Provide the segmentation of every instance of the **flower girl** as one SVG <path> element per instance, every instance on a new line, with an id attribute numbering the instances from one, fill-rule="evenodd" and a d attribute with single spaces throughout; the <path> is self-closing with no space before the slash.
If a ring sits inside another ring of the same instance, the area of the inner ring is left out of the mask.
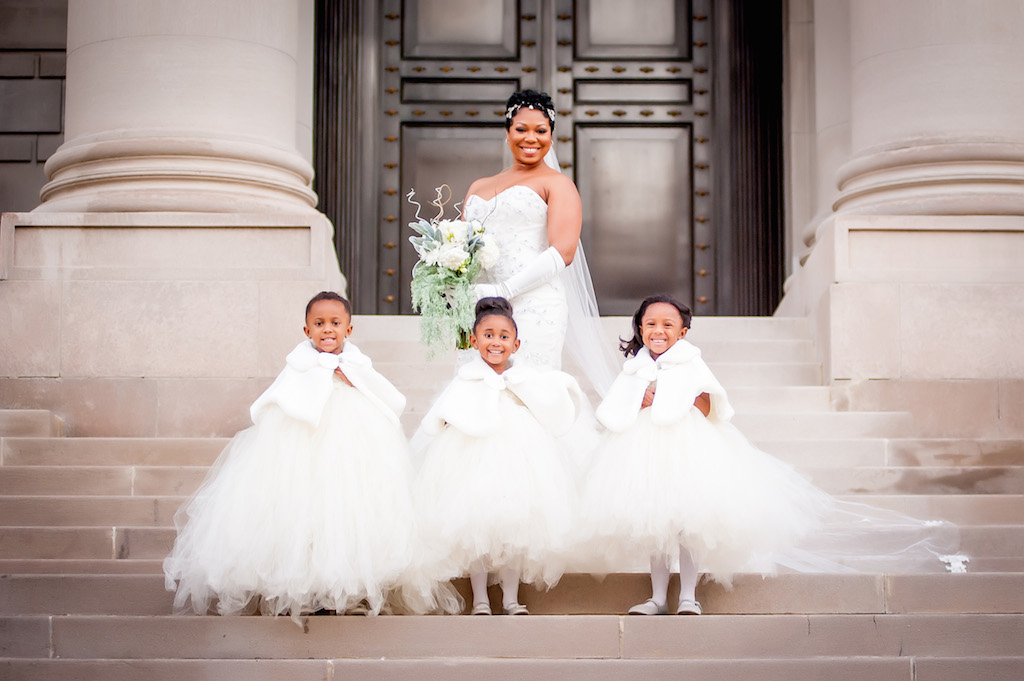
<path id="1" fill-rule="evenodd" d="M 422 429 L 431 438 L 415 486 L 423 543 L 430 552 L 425 570 L 433 579 L 444 581 L 469 573 L 472 590 L 472 614 L 492 614 L 487 592 L 488 572 L 496 572 L 501 585 L 504 614 L 529 614 L 518 598 L 519 580 L 549 589 L 561 577 L 575 519 L 576 495 L 569 454 L 556 438 L 572 429 L 583 398 L 576 380 L 563 372 L 532 367 L 511 358 L 520 345 L 510 303 L 502 298 L 485 298 L 477 302 L 471 344 L 478 354 L 458 369 L 456 376 L 424 417 Z"/>
<path id="2" fill-rule="evenodd" d="M 941 550 L 952 551 L 958 542 L 956 528 L 946 523 L 927 522 L 861 504 L 837 500 L 810 483 L 788 465 L 755 447 L 729 421 L 734 413 L 723 388 L 702 359 L 699 349 L 685 340 L 692 318 L 688 307 L 669 296 L 646 297 L 633 317 L 633 337 L 620 346 L 628 360 L 595 414 L 610 432 L 596 455 L 583 493 L 582 513 L 593 547 L 613 560 L 632 565 L 637 558 L 650 560 L 652 598 L 629 609 L 630 615 L 668 614 L 667 591 L 671 567 L 678 560 L 681 587 L 675 613 L 699 615 L 703 609 L 694 597 L 699 571 L 727 585 L 736 572 L 770 573 L 780 566 L 814 572 L 914 568 L 928 561 L 941 570 Z"/>
<path id="3" fill-rule="evenodd" d="M 306 337 L 287 357 L 285 369 L 250 408 L 254 425 L 234 435 L 197 491 L 174 516 L 178 537 L 164 564 L 167 589 L 176 591 L 174 611 L 206 614 L 215 601 L 219 614 L 288 614 L 298 622 L 301 614 L 325 609 L 356 614 L 378 614 L 396 580 L 412 560 L 415 527 L 410 492 L 411 471 L 408 448 L 398 419 L 406 400 L 347 338 L 352 331 L 349 301 L 332 292 L 320 292 L 306 305 Z"/>

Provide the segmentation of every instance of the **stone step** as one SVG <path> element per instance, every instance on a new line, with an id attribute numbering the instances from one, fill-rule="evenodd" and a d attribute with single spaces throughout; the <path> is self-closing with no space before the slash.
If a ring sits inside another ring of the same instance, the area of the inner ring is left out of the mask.
<path id="1" fill-rule="evenodd" d="M 425 660 L 452 663 L 499 658 L 529 660 L 798 660 L 817 658 L 840 658 L 997 657 L 1021 656 L 1020 639 L 1024 616 L 1016 614 L 960 614 L 828 615 L 781 614 L 684 617 L 573 616 L 481 617 L 309 617 L 302 628 L 287 618 L 233 617 L 70 616 L 51 618 L 5 618 L 2 627 L 16 635 L 10 645 L 29 657 L 64 659 L 251 659 L 257 650 L 262 660 L 308 658 L 364 660 L 404 660 L 421 665 Z M 916 678 L 866 675 L 859 679 Z M 824 673 L 812 678 L 833 679 L 835 675 Z M 765 678 L 752 669 L 753 679 Z M 416 676 L 410 678 L 450 678 Z"/>
<path id="2" fill-rule="evenodd" d="M 162 574 L 162 559 L 156 559 L 99 558 L 91 559 L 46 559 L 20 558 L 4 559 L 0 558 L 0 575 L 37 575 L 42 574 L 65 575 L 100 574 L 106 575 L 115 574 Z"/>
<path id="3" fill-rule="evenodd" d="M 745 339 L 715 339 L 699 344 L 703 359 L 710 364 L 718 363 L 739 362 L 743 363 L 806 362 L 817 363 L 813 343 L 808 338 L 778 339 L 762 339 L 756 336 Z M 452 368 L 456 360 L 455 352 L 431 354 L 425 345 L 405 339 L 392 337 L 360 341 L 353 336 L 353 342 L 366 354 L 370 356 L 375 365 L 382 363 L 430 363 Z M 605 342 L 621 365 L 625 357 L 617 351 L 618 339 L 609 336 Z M 564 367 L 572 367 L 573 360 L 568 353 L 564 353 L 562 362 Z"/>
<path id="4" fill-rule="evenodd" d="M 869 575 L 783 574 L 764 579 L 758 575 L 738 575 L 731 591 L 713 583 L 701 583 L 697 594 L 706 614 L 862 614 L 967 613 L 1024 614 L 1024 573 Z M 163 574 L 13 574 L 0 581 L 0 616 L 49 615 L 171 616 L 173 594 L 165 589 Z M 587 574 L 569 574 L 552 590 L 542 593 L 528 586 L 520 589 L 520 600 L 536 615 L 598 615 L 623 614 L 632 605 L 651 596 L 648 574 L 611 574 L 600 580 Z M 491 589 L 493 607 L 500 611 L 500 590 Z M 466 579 L 456 581 L 464 597 L 470 593 Z M 678 597 L 674 582 L 668 596 L 672 603 Z"/>
<path id="5" fill-rule="evenodd" d="M 0 658 L 0 678 L 23 681 L 140 681 L 181 681 L 185 679 L 245 679 L 249 681 L 321 681 L 343 677 L 335 676 L 335 670 L 342 671 L 345 667 L 358 666 L 359 661 L 321 659 L 245 660 L 172 659 L 140 660 L 105 659 L 89 660 L 39 659 L 22 659 Z M 383 672 L 389 678 L 388 664 L 378 665 L 368 676 L 364 671 L 357 678 L 372 679 L 374 674 Z"/>
<path id="6" fill-rule="evenodd" d="M 62 435 L 63 427 L 63 422 L 58 416 L 47 410 L 23 409 L 0 409 L 0 436 L 25 437 L 58 437 Z"/>
<path id="7" fill-rule="evenodd" d="M 64 558 L 36 558 L 24 557 L 5 559 L 0 557 L 0 575 L 18 574 L 22 575 L 53 574 L 71 575 L 76 574 L 162 574 L 162 558 L 166 551 L 158 551 L 156 557 L 147 559 L 121 558 L 102 558 L 86 559 Z M 1005 573 L 1024 572 L 1024 555 L 1015 557 L 976 557 L 971 560 L 969 568 L 972 573 Z M 173 535 L 167 535 L 172 538 L 165 540 L 168 547 L 173 539 Z"/>
<path id="8" fill-rule="evenodd" d="M 687 337 L 697 343 L 728 342 L 749 338 L 766 341 L 781 340 L 806 340 L 811 337 L 808 319 L 801 317 L 740 317 L 719 316 L 695 318 Z M 353 333 L 351 337 L 354 342 L 370 344 L 399 337 L 413 343 L 419 343 L 419 317 L 409 315 L 357 315 L 353 316 Z M 618 337 L 631 335 L 631 319 L 624 316 L 605 316 L 600 321 L 606 336 L 613 341 Z"/>
<path id="9" fill-rule="evenodd" d="M 128 497 L 104 496 L 1 496 L 0 501 L 0 527 L 64 527 L 85 526 L 170 527 L 175 512 L 184 500 L 183 496 Z M 840 498 L 892 509 L 923 519 L 941 519 L 963 525 L 1024 525 L 1024 496 L 1001 494 L 976 495 L 966 494 L 839 494 Z"/>
<path id="10" fill-rule="evenodd" d="M 755 412 L 827 412 L 832 410 L 830 402 L 830 388 L 822 386 L 780 386 L 776 387 L 742 387 L 729 391 L 729 400 L 738 413 Z M 439 393 L 439 386 L 428 387 L 424 386 L 409 389 L 404 391 L 409 407 L 421 413 L 426 410 Z"/>
<path id="11" fill-rule="evenodd" d="M 124 558 L 136 560 L 162 559 L 169 553 L 175 538 L 175 530 L 170 522 L 154 526 L 112 526 L 96 523 L 101 526 L 82 526 L 83 518 L 71 516 L 64 526 L 34 526 L 28 525 L 0 527 L 0 559 L 105 559 Z M 1006 524 L 1002 525 L 960 525 L 961 549 L 975 559 L 1012 558 L 1024 556 L 1024 524 Z"/>
<path id="12" fill-rule="evenodd" d="M 113 466 L 0 466 L 0 486 L 8 496 L 71 496 L 70 491 L 76 496 L 186 496 L 194 492 L 209 470 L 207 466 L 141 466 L 135 467 Z"/>
<path id="13" fill-rule="evenodd" d="M 179 681 L 183 679 L 246 679 L 250 681 L 317 681 L 352 678 L 367 681 L 392 681 L 396 679 L 443 679 L 447 681 L 522 681 L 619 681 L 623 679 L 701 679 L 705 681 L 733 681 L 737 678 L 752 678 L 761 681 L 796 681 L 822 679 L 833 681 L 962 681 L 966 679 L 984 679 L 988 681 L 1020 681 L 1024 657 L 911 657 L 905 656 L 815 657 L 806 659 L 608 659 L 487 659 L 483 658 L 423 659 L 391 659 L 383 655 L 380 659 L 193 660 L 173 659 L 124 660 L 0 659 L 0 677 L 28 681 L 51 681 L 69 679 L 80 681 Z"/>
<path id="14" fill-rule="evenodd" d="M 169 553 L 176 535 L 175 529 L 169 524 L 163 527 L 103 526 L 84 527 L 75 525 L 42 527 L 23 526 L 17 527 L 0 527 L 0 559 L 9 560 L 27 559 L 34 560 L 109 560 L 118 559 L 141 560 L 161 560 Z"/>
<path id="15" fill-rule="evenodd" d="M 1024 465 L 1024 440 L 982 439 L 895 439 L 888 442 L 887 464 L 901 466 L 923 465 L 928 466 L 987 466 Z"/>
<path id="16" fill-rule="evenodd" d="M 865 437 L 842 439 L 810 439 L 802 440 L 782 435 L 777 438 L 759 438 L 754 441 L 761 449 L 794 465 L 807 468 L 880 467 L 908 468 L 921 467 L 954 467 L 958 468 L 1024 466 L 1024 440 L 992 440 L 895 438 Z"/>
<path id="17" fill-rule="evenodd" d="M 961 467 L 1024 466 L 1024 440 L 980 439 L 856 438 L 845 440 L 797 440 L 783 436 L 777 439 L 757 439 L 758 446 L 777 457 L 799 466 L 840 467 L 870 466 L 879 467 Z"/>
<path id="18" fill-rule="evenodd" d="M 970 556 L 1012 558 L 1024 555 L 1024 526 L 966 526 L 960 528 L 960 551 Z"/>
<path id="19" fill-rule="evenodd" d="M 784 437 L 778 439 L 762 438 L 753 440 L 758 447 L 779 459 L 801 468 L 835 468 L 880 467 L 885 465 L 888 439 L 882 438 L 807 439 L 796 440 Z"/>
<path id="20" fill-rule="evenodd" d="M 958 467 L 868 467 L 847 469 L 841 468 L 820 468 L 802 469 L 816 485 L 832 494 L 944 494 L 1014 494 L 1024 489 L 1024 466 Z"/>
<path id="21" fill-rule="evenodd" d="M 981 573 L 999 573 L 1024 572 L 1024 556 L 998 558 L 982 557 L 972 559 L 969 570 Z"/>
<path id="22" fill-rule="evenodd" d="M 73 496 L 115 496 L 184 496 L 192 494 L 206 476 L 209 467 L 161 466 L 121 467 L 43 466 L 0 466 L 0 487 L 7 496 Z M 849 468 L 838 466 L 802 466 L 798 467 L 819 487 L 832 494 L 937 494 L 944 493 L 969 494 L 1012 494 L 1024 488 L 1024 466 L 952 467 L 865 467 Z"/>
<path id="23" fill-rule="evenodd" d="M 764 450 L 795 465 L 806 467 L 896 466 L 901 467 L 924 466 L 1007 466 L 1024 465 L 1024 442 L 1017 440 L 922 439 L 900 438 L 795 439 L 784 435 L 777 438 L 759 438 L 754 441 Z M 228 442 L 228 438 L 0 438 L 0 463 L 15 466 L 210 466 Z"/>
<path id="24" fill-rule="evenodd" d="M 710 363 L 710 367 L 718 379 L 728 391 L 744 387 L 821 386 L 822 382 L 821 366 L 811 362 L 783 362 L 767 363 L 745 362 L 726 362 L 722 363 Z M 454 372 L 452 364 L 436 362 L 413 363 L 405 362 L 375 362 L 374 367 L 387 378 L 402 392 L 407 394 L 417 389 L 440 389 L 450 381 Z"/>
<path id="25" fill-rule="evenodd" d="M 94 437 L 87 438 L 0 438 L 0 460 L 5 465 L 127 466 L 146 465 L 171 466 L 209 466 L 228 442 L 230 438 L 148 438 Z"/>
<path id="26" fill-rule="evenodd" d="M 810 412 L 806 413 L 755 413 L 737 414 L 731 422 L 747 437 L 754 441 L 763 440 L 841 439 L 899 437 L 905 436 L 912 431 L 912 416 L 907 412 Z"/>
<path id="27" fill-rule="evenodd" d="M 1017 526 L 1024 525 L 1024 495 L 974 495 L 943 494 L 939 495 L 838 495 L 842 499 L 898 511 L 917 518 L 945 520 L 964 527 L 979 526 Z"/>
<path id="28" fill-rule="evenodd" d="M 913 421 L 911 415 L 905 412 L 832 412 L 820 411 L 800 413 L 769 413 L 749 412 L 736 415 L 731 421 L 745 436 L 754 441 L 788 439 L 792 440 L 817 439 L 889 438 L 909 436 L 913 430 Z M 405 433 L 414 433 L 425 414 L 428 406 L 410 405 L 400 418 Z"/>
<path id="29" fill-rule="evenodd" d="M 0 496 L 0 526 L 12 527 L 17 526 L 52 527 L 91 526 L 170 527 L 175 512 L 183 501 L 183 497 L 126 497 L 94 496 L 90 497 L 32 496 Z"/>
<path id="30" fill-rule="evenodd" d="M 83 560 L 116 558 L 116 528 L 108 526 L 100 527 L 0 527 L 0 559 L 68 559 Z M 173 534 L 173 528 L 167 531 Z"/>

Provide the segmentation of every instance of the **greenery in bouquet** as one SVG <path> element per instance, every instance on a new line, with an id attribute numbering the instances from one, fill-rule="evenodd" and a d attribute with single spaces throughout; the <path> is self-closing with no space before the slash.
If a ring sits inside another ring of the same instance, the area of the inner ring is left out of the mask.
<path id="1" fill-rule="evenodd" d="M 420 315 L 421 340 L 428 348 L 430 355 L 452 348 L 465 349 L 469 347 L 469 336 L 474 318 L 475 299 L 473 284 L 483 270 L 490 269 L 498 260 L 498 250 L 493 241 L 486 238 L 484 225 L 477 220 L 444 219 L 445 191 L 451 192 L 447 185 L 436 188 L 437 196 L 431 204 L 439 208 L 438 215 L 429 221 L 419 216 L 421 205 L 414 200 L 414 191 L 409 192 L 407 199 L 417 207 L 416 220 L 408 224 L 418 234 L 409 239 L 420 258 L 414 267 L 411 285 L 412 306 Z"/>

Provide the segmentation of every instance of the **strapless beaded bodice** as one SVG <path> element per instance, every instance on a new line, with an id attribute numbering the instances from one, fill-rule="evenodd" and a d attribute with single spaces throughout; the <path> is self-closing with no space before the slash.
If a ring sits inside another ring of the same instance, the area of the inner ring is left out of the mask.
<path id="1" fill-rule="evenodd" d="M 499 263 L 481 277 L 481 282 L 490 283 L 500 282 L 515 274 L 535 258 L 548 247 L 547 230 L 547 205 L 537 193 L 523 185 L 513 185 L 490 199 L 484 199 L 474 194 L 467 200 L 464 213 L 466 219 L 481 221 L 488 236 L 493 237 L 500 252 Z"/>
<path id="2" fill-rule="evenodd" d="M 479 220 L 484 226 L 485 236 L 493 239 L 499 250 L 498 263 L 479 278 L 480 283 L 497 283 L 507 279 L 521 270 L 549 247 L 547 232 L 547 204 L 535 191 L 523 185 L 513 185 L 487 200 L 473 194 L 466 201 L 463 217 L 468 220 Z M 517 296 L 511 300 L 522 346 L 517 355 L 539 364 L 560 368 L 567 321 L 567 307 L 563 284 L 559 277 L 552 281 Z"/>

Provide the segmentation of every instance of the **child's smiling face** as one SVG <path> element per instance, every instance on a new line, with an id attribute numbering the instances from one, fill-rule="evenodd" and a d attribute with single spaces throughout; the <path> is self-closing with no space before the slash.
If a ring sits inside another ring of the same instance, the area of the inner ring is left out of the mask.
<path id="1" fill-rule="evenodd" d="M 327 299 L 318 301 L 311 306 L 304 329 L 305 334 L 313 341 L 315 347 L 321 352 L 337 354 L 341 353 L 345 339 L 352 333 L 351 318 L 344 305 L 340 301 Z"/>
<path id="2" fill-rule="evenodd" d="M 663 302 L 656 302 L 648 306 L 644 312 L 641 322 L 641 335 L 644 346 L 648 348 L 652 356 L 656 358 L 665 352 L 686 335 L 688 328 L 683 325 L 683 321 L 679 311 L 674 305 Z"/>
<path id="3" fill-rule="evenodd" d="M 520 346 L 515 327 L 512 321 L 503 315 L 488 315 L 480 320 L 470 337 L 471 345 L 479 351 L 483 359 L 498 373 L 502 373 L 506 369 L 509 358 Z"/>

